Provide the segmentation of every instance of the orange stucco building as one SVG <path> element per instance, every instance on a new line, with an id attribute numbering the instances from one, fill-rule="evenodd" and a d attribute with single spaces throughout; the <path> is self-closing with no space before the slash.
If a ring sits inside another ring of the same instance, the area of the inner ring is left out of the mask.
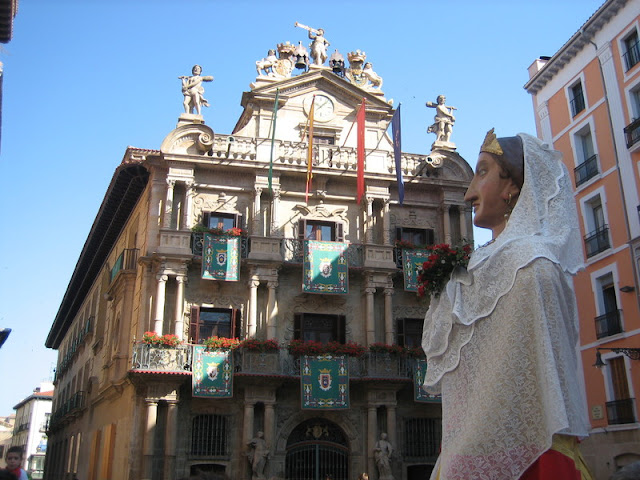
<path id="1" fill-rule="evenodd" d="M 640 424 L 638 420 L 638 399 L 640 395 L 640 323 L 638 274 L 640 270 L 640 51 L 638 41 L 640 30 L 640 1 L 607 0 L 553 56 L 537 58 L 529 68 L 530 79 L 524 87 L 532 96 L 538 136 L 564 153 L 564 161 L 573 176 L 573 186 L 584 243 L 585 269 L 574 279 L 580 318 L 580 350 L 592 435 L 583 444 L 583 452 L 597 479 L 606 479 L 619 468 L 640 459 Z M 596 357 L 605 364 L 595 369 Z"/>

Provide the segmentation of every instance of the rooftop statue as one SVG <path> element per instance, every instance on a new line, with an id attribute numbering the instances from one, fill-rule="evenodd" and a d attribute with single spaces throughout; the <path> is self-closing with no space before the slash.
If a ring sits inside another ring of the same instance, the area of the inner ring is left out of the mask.
<path id="1" fill-rule="evenodd" d="M 189 114 L 194 112 L 198 115 L 201 115 L 201 108 L 203 105 L 209 107 L 209 102 L 203 97 L 204 89 L 202 85 L 203 82 L 209 82 L 214 80 L 214 76 L 201 76 L 202 68 L 200 65 L 195 65 L 192 69 L 192 76 L 182 76 L 178 77 L 182 82 L 182 92 L 184 96 L 184 100 L 183 104 L 185 109 L 185 113 Z"/>
<path id="2" fill-rule="evenodd" d="M 434 133 L 436 136 L 436 141 L 433 146 L 436 147 L 440 147 L 444 146 L 455 147 L 450 141 L 450 137 L 452 132 L 452 128 L 455 122 L 455 118 L 452 111 L 457 109 L 454 107 L 445 105 L 446 99 L 445 95 L 439 95 L 437 98 L 437 104 L 429 101 L 425 103 L 427 107 L 436 109 L 436 114 L 434 117 L 434 123 L 427 128 L 427 133 Z"/>
<path id="3" fill-rule="evenodd" d="M 310 45 L 311 57 L 313 61 L 313 65 L 322 66 L 327 59 L 327 47 L 331 44 L 324 38 L 324 30 L 321 28 L 317 30 L 302 24 L 295 22 L 295 26 L 302 28 L 308 31 L 308 35 L 312 42 Z"/>
<path id="4" fill-rule="evenodd" d="M 362 72 L 363 76 L 367 78 L 371 83 L 370 88 L 375 88 L 379 90 L 381 89 L 383 82 L 382 78 L 375 72 L 373 70 L 371 63 L 367 62 L 364 66 L 364 68 Z"/>
<path id="5" fill-rule="evenodd" d="M 265 75 L 270 76 L 275 76 L 274 68 L 278 61 L 278 59 L 275 54 L 276 53 L 274 49 L 270 49 L 266 58 L 256 61 L 256 66 L 257 74 L 260 75 L 264 72 Z"/>

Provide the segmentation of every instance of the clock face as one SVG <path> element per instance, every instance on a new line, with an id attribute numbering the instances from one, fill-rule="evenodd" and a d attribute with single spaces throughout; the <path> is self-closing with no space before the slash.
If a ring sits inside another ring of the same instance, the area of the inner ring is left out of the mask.
<path id="1" fill-rule="evenodd" d="M 334 104 L 332 100 L 328 97 L 324 95 L 315 95 L 314 112 L 314 120 L 321 121 L 327 121 L 333 118 L 334 112 Z M 309 109 L 311 104 L 311 101 L 309 101 Z"/>

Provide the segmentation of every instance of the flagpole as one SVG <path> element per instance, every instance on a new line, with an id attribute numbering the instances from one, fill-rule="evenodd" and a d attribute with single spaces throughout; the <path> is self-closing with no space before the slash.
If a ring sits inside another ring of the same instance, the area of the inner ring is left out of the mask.
<path id="1" fill-rule="evenodd" d="M 269 170 L 268 177 L 268 185 L 269 191 L 271 195 L 273 194 L 272 185 L 273 163 L 275 136 L 276 125 L 277 117 L 277 113 L 279 101 L 279 88 L 277 88 L 276 91 L 272 121 L 270 160 Z"/>

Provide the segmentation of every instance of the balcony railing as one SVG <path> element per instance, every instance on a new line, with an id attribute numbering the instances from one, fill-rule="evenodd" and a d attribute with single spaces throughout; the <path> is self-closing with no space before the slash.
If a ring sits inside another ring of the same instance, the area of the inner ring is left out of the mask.
<path id="1" fill-rule="evenodd" d="M 610 425 L 634 423 L 637 420 L 634 412 L 634 401 L 633 397 L 628 399 L 625 399 L 606 402 L 608 422 Z"/>
<path id="2" fill-rule="evenodd" d="M 138 254 L 139 249 L 124 249 L 115 261 L 114 265 L 111 270 L 110 275 L 110 282 L 113 282 L 118 273 L 122 270 L 134 270 L 136 269 Z"/>
<path id="3" fill-rule="evenodd" d="M 587 259 L 610 248 L 609 233 L 608 235 L 609 230 L 607 224 L 601 227 L 585 236 L 584 240 Z"/>
<path id="4" fill-rule="evenodd" d="M 571 109 L 572 115 L 574 117 L 579 113 L 585 109 L 585 105 L 584 96 L 581 92 L 580 94 L 575 96 L 570 102 Z"/>
<path id="5" fill-rule="evenodd" d="M 303 263 L 304 251 L 304 240 L 293 238 L 286 238 L 282 240 L 282 256 L 285 262 L 290 263 Z M 347 248 L 346 254 L 349 268 L 358 268 L 364 266 L 364 248 L 363 244 L 350 243 Z"/>
<path id="6" fill-rule="evenodd" d="M 635 43 L 629 46 L 627 50 L 623 55 L 626 71 L 630 70 L 634 66 L 640 61 L 640 48 L 639 43 L 637 40 Z"/>
<path id="7" fill-rule="evenodd" d="M 162 373 L 184 373 L 191 372 L 193 353 L 193 345 L 187 344 L 174 347 L 163 347 L 144 344 L 135 344 L 133 349 L 132 372 L 138 371 Z M 391 355 L 387 353 L 369 352 L 361 357 L 349 357 L 349 378 L 370 379 L 385 379 L 408 380 L 412 379 L 417 362 L 415 358 Z M 292 355 L 284 349 L 273 352 L 260 353 L 241 349 L 233 351 L 235 372 L 246 375 L 253 375 L 282 376 L 295 377 L 300 375 L 300 356 Z"/>
<path id="8" fill-rule="evenodd" d="M 132 367 L 133 371 L 138 370 L 160 372 L 191 372 L 193 345 L 181 345 L 174 347 L 153 346 L 146 344 L 134 344 L 133 348 Z"/>
<path id="9" fill-rule="evenodd" d="M 617 334 L 622 332 L 620 310 L 613 310 L 615 311 L 608 312 L 595 318 L 596 335 L 598 339 Z"/>
<path id="10" fill-rule="evenodd" d="M 639 118 L 632 121 L 629 125 L 624 128 L 624 132 L 627 146 L 627 148 L 630 148 L 640 141 L 640 118 Z"/>
<path id="11" fill-rule="evenodd" d="M 599 173 L 598 168 L 597 159 L 597 155 L 593 155 L 586 160 L 581 164 L 574 169 L 574 173 L 575 177 L 576 187 L 584 183 L 595 176 Z"/>
<path id="12" fill-rule="evenodd" d="M 191 247 L 193 255 L 202 256 L 203 250 L 204 233 L 200 232 L 193 232 L 191 235 Z M 245 236 L 240 236 L 241 258 L 247 258 L 250 247 L 250 241 L 249 237 Z"/>
<path id="13" fill-rule="evenodd" d="M 68 416 L 85 407 L 85 391 L 78 391 L 66 401 L 58 406 L 48 419 L 47 430 L 55 430 L 62 421 Z"/>

